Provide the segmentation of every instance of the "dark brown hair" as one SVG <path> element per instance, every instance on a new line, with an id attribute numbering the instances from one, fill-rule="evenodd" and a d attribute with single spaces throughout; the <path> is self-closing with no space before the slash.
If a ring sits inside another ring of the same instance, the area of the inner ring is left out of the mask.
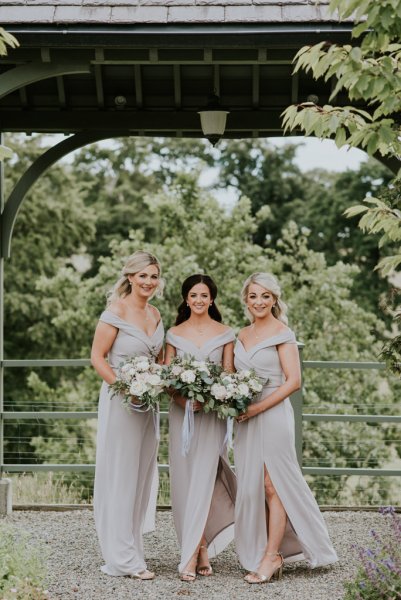
<path id="1" fill-rule="evenodd" d="M 185 279 L 182 285 L 181 292 L 183 299 L 182 303 L 179 305 L 175 325 L 178 325 L 185 321 L 190 317 L 191 311 L 187 303 L 188 294 L 193 287 L 198 284 L 201 283 L 205 284 L 208 288 L 213 302 L 208 308 L 208 312 L 211 318 L 219 322 L 222 322 L 222 316 L 214 301 L 218 293 L 216 284 L 210 276 L 202 274 L 194 274 Z"/>

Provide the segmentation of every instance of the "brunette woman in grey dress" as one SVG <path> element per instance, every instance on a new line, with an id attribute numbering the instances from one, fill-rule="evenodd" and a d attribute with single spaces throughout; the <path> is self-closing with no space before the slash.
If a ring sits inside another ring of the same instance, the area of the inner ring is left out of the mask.
<path id="1" fill-rule="evenodd" d="M 228 463 L 225 449 L 226 423 L 213 413 L 204 413 L 200 402 L 186 406 L 187 400 L 175 392 L 172 397 L 169 422 L 170 440 L 170 474 L 172 507 L 175 526 L 181 549 L 181 559 L 178 569 L 182 580 L 192 582 L 197 575 L 208 576 L 213 573 L 208 559 L 222 551 L 233 538 L 234 504 L 236 487 L 235 478 Z M 185 279 L 182 288 L 183 301 L 179 308 L 175 326 L 168 331 L 165 360 L 168 365 L 174 356 L 190 355 L 199 360 L 209 360 L 222 365 L 226 371 L 233 371 L 233 342 L 235 338 L 233 330 L 221 323 L 221 316 L 214 301 L 218 291 L 212 278 L 198 274 Z M 194 430 L 188 453 L 184 455 L 182 445 L 182 430 L 186 409 L 194 411 Z"/>
<path id="2" fill-rule="evenodd" d="M 238 371 L 253 368 L 266 383 L 259 396 L 238 419 L 234 448 L 236 471 L 238 486 L 236 506 L 235 537 L 237 550 L 241 564 L 250 572 L 244 578 L 249 584 L 267 583 L 274 575 L 281 576 L 283 561 L 306 559 L 312 567 L 327 565 L 337 560 L 337 555 L 330 541 L 326 527 L 318 506 L 301 472 L 295 452 L 294 419 L 289 395 L 301 386 L 299 354 L 294 333 L 286 326 L 285 305 L 280 298 L 280 288 L 275 278 L 268 273 L 255 273 L 248 278 L 243 287 L 242 296 L 251 324 L 240 331 L 235 349 L 235 366 Z"/>
<path id="3" fill-rule="evenodd" d="M 144 531 L 153 529 L 157 490 L 157 452 L 158 444 L 152 412 L 128 412 L 122 406 L 118 397 L 112 397 L 108 386 L 116 381 L 116 368 L 128 357 L 142 355 L 162 359 L 163 327 L 158 310 L 148 302 L 156 292 L 161 292 L 160 265 L 156 258 L 146 252 L 137 252 L 130 256 L 123 270 L 122 276 L 113 288 L 107 308 L 101 315 L 95 333 L 92 350 L 92 364 L 103 379 L 99 402 L 96 465 L 94 493 L 94 514 L 97 533 L 105 565 L 100 569 L 110 576 L 129 576 L 145 580 L 154 578 L 154 573 L 148 570 L 144 559 L 142 535 Z"/>

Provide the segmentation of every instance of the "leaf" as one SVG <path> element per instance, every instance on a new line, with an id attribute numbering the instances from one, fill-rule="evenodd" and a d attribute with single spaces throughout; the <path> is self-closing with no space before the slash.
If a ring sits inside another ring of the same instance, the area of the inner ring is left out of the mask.
<path id="1" fill-rule="evenodd" d="M 6 146 L 0 145 L 0 161 L 4 160 L 6 158 L 12 158 L 13 154 L 12 150 Z"/>
<path id="2" fill-rule="evenodd" d="M 346 142 L 347 138 L 345 128 L 341 127 L 337 130 L 335 138 L 335 143 L 338 148 L 341 148 Z"/>

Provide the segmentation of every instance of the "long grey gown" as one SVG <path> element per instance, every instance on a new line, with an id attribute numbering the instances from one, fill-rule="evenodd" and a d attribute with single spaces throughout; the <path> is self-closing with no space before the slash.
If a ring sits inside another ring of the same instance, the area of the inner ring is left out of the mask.
<path id="1" fill-rule="evenodd" d="M 182 456 L 181 447 L 181 433 L 185 410 L 175 402 L 171 402 L 169 417 L 170 440 L 169 445 L 171 498 L 174 523 L 181 550 L 181 559 L 178 569 L 181 573 L 186 567 L 202 537 L 205 532 L 209 557 L 212 558 L 222 551 L 233 539 L 234 507 L 236 488 L 235 476 L 230 468 L 224 444 L 226 432 L 226 421 L 218 418 L 212 413 L 197 412 L 194 416 L 194 432 L 188 456 Z M 166 341 L 176 349 L 177 355 L 191 355 L 198 360 L 210 360 L 217 364 L 221 364 L 224 346 L 236 339 L 233 330 L 229 329 L 221 334 L 208 340 L 200 349 L 189 340 L 167 331 Z"/>
<path id="2" fill-rule="evenodd" d="M 306 482 L 297 461 L 295 449 L 294 418 L 291 400 L 287 398 L 282 402 L 237 426 L 235 434 L 234 453 L 238 486 L 235 516 L 235 539 L 238 556 L 243 567 L 249 571 L 256 571 L 264 555 L 267 543 L 265 511 L 264 470 L 265 465 L 277 493 L 284 507 L 288 517 L 286 531 L 280 550 L 287 561 L 306 559 L 312 568 L 329 564 L 339 560 L 328 536 L 327 529 L 315 499 Z M 269 379 L 256 401 L 264 399 L 285 381 L 276 346 L 286 343 L 296 343 L 295 335 L 289 328 L 278 335 L 266 339 L 246 350 L 239 339 L 235 345 L 235 366 L 237 370 L 253 368 L 264 381 Z"/>
<path id="3" fill-rule="evenodd" d="M 129 413 L 121 406 L 119 397 L 110 398 L 107 382 L 103 382 L 100 393 L 98 419 L 96 465 L 94 492 L 94 513 L 96 528 L 105 564 L 101 569 L 104 573 L 114 576 L 124 576 L 146 569 L 146 563 L 144 558 L 142 534 L 154 528 L 157 488 L 157 442 L 152 412 L 140 413 Z M 125 321 L 112 312 L 105 310 L 100 317 L 100 321 L 107 323 L 118 329 L 118 333 L 108 356 L 109 365 L 115 370 L 125 358 L 140 355 L 150 356 L 158 354 L 162 346 L 164 333 L 161 320 L 151 338 L 139 328 Z"/>

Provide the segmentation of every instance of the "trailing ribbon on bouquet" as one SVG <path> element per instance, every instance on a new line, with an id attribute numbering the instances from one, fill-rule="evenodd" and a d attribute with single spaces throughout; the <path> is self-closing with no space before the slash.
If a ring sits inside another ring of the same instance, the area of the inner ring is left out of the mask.
<path id="1" fill-rule="evenodd" d="M 130 409 L 134 412 L 145 413 L 152 409 L 153 415 L 153 419 L 155 434 L 157 441 L 161 440 L 160 439 L 160 413 L 159 409 L 153 410 L 151 406 L 144 404 L 139 405 L 131 402 L 130 405 Z"/>
<path id="2" fill-rule="evenodd" d="M 187 456 L 189 451 L 194 430 L 194 420 L 193 401 L 187 399 L 185 409 L 185 413 L 182 428 L 182 448 L 181 450 L 182 456 Z"/>
<path id="3" fill-rule="evenodd" d="M 220 455 L 223 455 L 225 451 L 226 445 L 228 450 L 232 450 L 233 446 L 233 431 L 234 419 L 233 417 L 229 417 L 227 418 L 226 427 L 226 432 L 224 440 L 220 451 Z"/>

